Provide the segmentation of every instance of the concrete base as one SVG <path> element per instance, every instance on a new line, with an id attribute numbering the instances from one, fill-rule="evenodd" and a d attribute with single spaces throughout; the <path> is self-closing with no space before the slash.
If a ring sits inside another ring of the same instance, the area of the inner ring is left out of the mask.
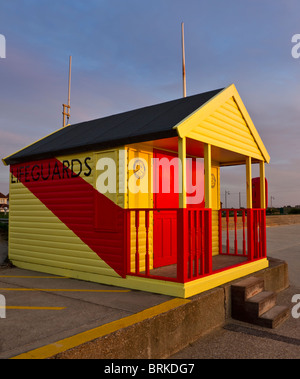
<path id="1" fill-rule="evenodd" d="M 87 342 L 62 353 L 56 354 L 51 358 L 64 359 L 81 359 L 85 358 L 104 359 L 145 359 L 166 358 L 218 327 L 223 326 L 231 315 L 231 286 L 235 281 L 191 297 L 188 302 L 166 312 L 161 313 L 114 332 Z M 287 263 L 279 260 L 269 259 L 269 267 L 256 273 L 255 276 L 264 278 L 266 290 L 278 292 L 288 288 L 289 284 Z"/>

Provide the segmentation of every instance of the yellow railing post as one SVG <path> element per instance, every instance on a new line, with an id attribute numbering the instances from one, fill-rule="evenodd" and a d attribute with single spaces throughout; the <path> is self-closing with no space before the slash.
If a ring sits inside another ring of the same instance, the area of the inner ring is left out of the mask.
<path id="1" fill-rule="evenodd" d="M 179 161 L 180 161 L 178 165 L 179 169 L 179 200 L 179 208 L 186 208 L 186 137 L 180 138 L 182 137 L 178 137 L 178 155 Z"/>
<path id="2" fill-rule="evenodd" d="M 212 204 L 211 177 L 211 145 L 209 144 L 204 144 L 204 155 L 205 181 L 205 208 L 212 208 Z"/>
<path id="3" fill-rule="evenodd" d="M 252 208 L 252 169 L 251 164 L 252 162 L 251 157 L 247 157 L 246 160 L 246 184 L 247 202 L 247 208 L 250 209 Z"/>
<path id="4" fill-rule="evenodd" d="M 264 161 L 261 161 L 260 164 L 260 208 L 265 209 L 266 207 L 266 196 L 265 179 L 265 166 Z"/>

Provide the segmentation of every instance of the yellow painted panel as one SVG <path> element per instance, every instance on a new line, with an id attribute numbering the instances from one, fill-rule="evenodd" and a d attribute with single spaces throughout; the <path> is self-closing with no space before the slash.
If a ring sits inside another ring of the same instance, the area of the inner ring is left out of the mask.
<path id="1" fill-rule="evenodd" d="M 54 255 L 65 256 L 67 260 L 70 257 L 78 257 L 83 259 L 88 260 L 98 261 L 98 256 L 95 254 L 91 255 L 89 251 L 85 251 L 81 250 L 75 244 L 73 249 L 59 248 L 55 246 L 43 246 L 38 242 L 35 244 L 31 243 L 29 246 L 29 244 L 25 247 L 20 246 L 20 244 L 16 244 L 12 243 L 11 245 L 15 252 L 21 255 L 29 255 L 32 253 L 38 253 L 42 252 L 46 254 L 51 254 L 52 258 Z M 103 265 L 103 268 L 107 266 L 104 261 L 99 261 L 99 267 Z M 74 248 L 77 247 L 77 250 Z"/>
<path id="2" fill-rule="evenodd" d="M 264 269 L 268 267 L 269 263 L 267 258 L 252 262 L 230 269 L 221 272 L 184 284 L 184 297 L 188 298 L 197 294 L 211 289 L 221 285 L 240 278 L 253 273 Z"/>
<path id="3" fill-rule="evenodd" d="M 152 179 L 152 164 L 153 152 L 151 147 L 147 147 L 140 145 L 128 147 L 128 208 L 153 208 Z M 145 271 L 146 243 L 145 212 L 140 212 L 139 228 L 138 239 L 139 243 L 140 271 Z M 135 214 L 131 211 L 131 234 L 130 232 L 131 256 L 130 263 L 131 271 L 135 273 L 136 239 Z M 150 212 L 149 223 L 149 244 L 150 266 L 151 270 L 153 267 L 153 212 Z M 137 193 L 133 193 L 132 189 L 139 190 Z M 147 171 L 138 171 L 142 169 Z"/>
<path id="4" fill-rule="evenodd" d="M 140 147 L 132 148 L 132 147 L 128 149 L 128 196 L 129 208 L 153 208 L 152 180 L 151 161 L 153 157 L 153 153 L 151 148 Z M 145 172 L 140 171 L 145 169 Z"/>
<path id="5" fill-rule="evenodd" d="M 211 186 L 212 204 L 212 208 L 213 210 L 217 210 L 220 209 L 220 168 L 216 166 L 212 166 L 211 169 L 211 177 L 212 175 L 211 182 Z"/>
<path id="6" fill-rule="evenodd" d="M 242 142 L 240 143 L 249 144 L 252 148 L 255 153 L 257 150 L 257 146 L 253 138 L 248 130 L 243 128 L 239 129 L 234 125 L 214 116 L 215 117 L 209 117 L 208 119 L 201 122 L 201 130 L 203 129 L 207 134 L 207 129 L 216 134 L 211 135 L 219 135 L 233 139 L 235 143 Z"/>
<path id="7" fill-rule="evenodd" d="M 63 260 L 61 256 L 55 256 L 43 254 L 37 253 L 31 253 L 31 255 L 26 254 L 18 254 L 19 252 L 17 251 L 12 260 L 13 263 L 22 261 L 28 264 L 37 264 L 45 266 L 45 272 L 49 272 L 47 270 L 48 267 L 52 267 L 72 270 L 82 272 L 93 273 L 97 273 L 98 275 L 120 277 L 114 272 L 112 275 L 110 267 L 97 267 L 96 262 L 89 262 L 85 260 L 76 259 L 75 257 L 71 259 L 67 260 Z M 53 259 L 55 259 L 55 265 L 53 265 Z M 70 274 L 71 278 L 75 275 Z"/>
<path id="8" fill-rule="evenodd" d="M 253 144 L 253 141 L 249 139 L 249 143 L 241 138 L 236 134 L 232 134 L 228 133 L 225 129 L 219 128 L 213 125 L 206 127 L 202 122 L 197 129 L 195 127 L 194 133 L 198 135 L 198 139 L 203 139 L 208 138 L 212 141 L 215 141 L 213 145 L 216 146 L 221 147 L 221 144 L 226 147 L 227 150 L 238 152 L 248 156 L 250 154 L 257 156 L 259 156 L 257 149 Z"/>
<path id="9" fill-rule="evenodd" d="M 236 103 L 233 99 L 234 98 L 230 98 L 227 102 L 222 105 L 222 108 L 228 110 L 232 116 L 233 115 L 235 114 L 239 119 L 240 117 L 240 111 Z"/>
<path id="10" fill-rule="evenodd" d="M 232 145 L 230 145 L 221 139 L 217 140 L 211 136 L 205 136 L 193 131 L 189 132 L 189 138 L 197 140 L 206 143 L 213 145 L 211 146 L 216 146 L 222 148 L 226 150 L 233 151 L 239 154 L 244 155 L 245 155 L 245 150 L 242 148 L 235 147 Z M 262 158 L 261 154 L 258 152 L 257 153 L 249 152 L 249 153 L 252 157 L 256 159 L 261 160 Z"/>
<path id="11" fill-rule="evenodd" d="M 218 211 L 214 210 L 212 210 L 212 255 L 214 256 L 219 254 L 219 224 Z"/>
<path id="12" fill-rule="evenodd" d="M 231 151 L 264 161 L 269 162 L 270 158 L 252 121 L 234 85 L 231 85 L 222 91 L 217 95 L 176 126 L 180 137 L 187 137 Z"/>
<path id="13" fill-rule="evenodd" d="M 145 271 L 146 263 L 146 237 L 145 216 L 145 212 L 140 211 L 140 214 L 139 225 L 140 223 L 138 237 L 139 249 L 139 254 L 140 270 L 141 272 Z M 131 256 L 130 260 L 131 266 L 131 272 L 135 272 L 135 268 L 136 264 L 135 262 L 136 244 L 136 235 L 135 218 L 135 214 L 133 211 L 131 214 L 131 233 L 130 237 L 131 237 L 130 241 L 131 245 Z M 150 212 L 149 215 L 149 257 L 150 269 L 154 268 L 153 267 L 153 212 Z"/>
<path id="14" fill-rule="evenodd" d="M 220 208 L 220 168 L 217 166 L 212 166 L 211 169 L 212 180 L 211 181 L 212 206 L 212 255 L 218 255 L 219 253 L 219 224 L 218 211 Z"/>

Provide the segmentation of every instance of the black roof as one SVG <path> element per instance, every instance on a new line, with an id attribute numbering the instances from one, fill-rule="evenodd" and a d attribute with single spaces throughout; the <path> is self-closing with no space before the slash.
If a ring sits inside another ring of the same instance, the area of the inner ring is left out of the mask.
<path id="1" fill-rule="evenodd" d="M 27 147 L 4 159 L 5 164 L 14 164 L 26 161 L 43 159 L 65 154 L 69 154 L 79 152 L 106 149 L 138 142 L 142 142 L 177 136 L 177 132 L 173 127 L 195 111 L 213 97 L 223 90 L 223 88 L 159 104 L 138 109 L 94 120 L 83 122 L 65 127 Z"/>

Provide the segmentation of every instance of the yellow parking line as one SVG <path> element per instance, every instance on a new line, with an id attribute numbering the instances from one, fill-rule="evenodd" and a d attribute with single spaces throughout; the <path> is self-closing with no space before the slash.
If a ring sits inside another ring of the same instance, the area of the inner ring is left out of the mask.
<path id="1" fill-rule="evenodd" d="M 14 276 L 4 275 L 0 275 L 0 278 L 30 278 L 47 279 L 69 279 L 68 277 L 54 276 Z"/>
<path id="2" fill-rule="evenodd" d="M 0 288 L 0 291 L 38 291 L 57 292 L 94 292 L 107 293 L 105 292 L 111 293 L 115 292 L 120 293 L 130 292 L 130 290 L 105 290 L 85 289 L 54 289 L 34 288 Z"/>
<path id="3" fill-rule="evenodd" d="M 175 298 L 166 302 L 145 310 L 118 320 L 81 333 L 36 349 L 11 358 L 12 359 L 46 359 L 82 344 L 93 340 L 114 332 L 122 328 L 125 328 L 147 319 L 151 318 L 190 302 L 188 299 L 183 299 Z"/>
<path id="4" fill-rule="evenodd" d="M 62 310 L 67 308 L 65 307 L 42 307 L 24 306 L 0 306 L 0 309 L 9 309 L 26 310 Z"/>

